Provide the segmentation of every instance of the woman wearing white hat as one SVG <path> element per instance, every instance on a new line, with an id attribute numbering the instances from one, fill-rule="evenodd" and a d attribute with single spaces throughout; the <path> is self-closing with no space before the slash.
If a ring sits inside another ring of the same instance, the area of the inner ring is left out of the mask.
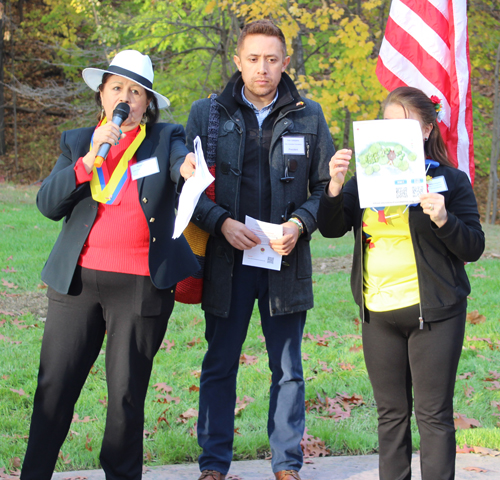
<path id="1" fill-rule="evenodd" d="M 118 53 L 107 70 L 90 68 L 83 71 L 83 77 L 89 87 L 96 92 L 96 100 L 101 110 L 98 126 L 64 132 L 61 141 L 61 153 L 52 172 L 42 185 L 37 197 L 38 208 L 47 217 L 56 221 L 64 219 L 61 232 L 42 272 L 42 278 L 48 286 L 49 307 L 42 345 L 39 372 L 28 445 L 21 474 L 22 480 L 49 480 L 73 417 L 75 404 L 88 374 L 101 349 L 106 331 L 106 369 L 108 408 L 100 461 L 108 480 L 138 480 L 142 476 L 144 404 L 154 357 L 160 347 L 174 303 L 175 283 L 199 270 L 199 265 L 184 238 L 172 240 L 177 183 L 192 173 L 192 161 L 184 144 L 184 131 L 181 125 L 157 123 L 159 109 L 169 106 L 168 99 L 153 90 L 153 70 L 150 58 L 132 49 Z M 111 121 L 115 111 L 124 110 L 125 121 L 119 126 Z M 111 144 L 107 156 L 100 147 Z"/>

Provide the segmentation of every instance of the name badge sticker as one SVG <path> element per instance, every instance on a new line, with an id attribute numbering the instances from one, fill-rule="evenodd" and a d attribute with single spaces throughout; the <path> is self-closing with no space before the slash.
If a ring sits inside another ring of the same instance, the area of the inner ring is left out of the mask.
<path id="1" fill-rule="evenodd" d="M 283 154 L 305 155 L 305 136 L 282 136 L 283 146 Z"/>
<path id="2" fill-rule="evenodd" d="M 160 171 L 158 162 L 157 157 L 154 157 L 138 162 L 130 167 L 131 175 L 133 180 L 135 180 L 158 173 Z"/>
<path id="3" fill-rule="evenodd" d="M 428 183 L 428 192 L 431 193 L 438 193 L 443 192 L 448 190 L 447 184 L 444 176 L 439 176 L 431 179 Z"/>

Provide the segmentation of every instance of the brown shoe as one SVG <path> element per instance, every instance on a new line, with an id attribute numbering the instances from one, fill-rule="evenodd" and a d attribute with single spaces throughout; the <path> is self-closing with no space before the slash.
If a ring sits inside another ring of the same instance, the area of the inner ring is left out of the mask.
<path id="1" fill-rule="evenodd" d="M 298 472 L 294 470 L 283 470 L 276 473 L 275 474 L 276 480 L 301 480 Z"/>
<path id="2" fill-rule="evenodd" d="M 201 475 L 198 480 L 225 480 L 226 476 L 217 471 L 211 470 L 202 470 Z"/>

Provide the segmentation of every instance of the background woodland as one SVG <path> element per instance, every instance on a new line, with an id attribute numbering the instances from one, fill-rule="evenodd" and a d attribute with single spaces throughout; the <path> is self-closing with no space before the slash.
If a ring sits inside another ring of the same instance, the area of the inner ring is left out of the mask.
<path id="1" fill-rule="evenodd" d="M 61 130 L 94 124 L 96 109 L 91 92 L 81 79 L 81 69 L 90 66 L 106 67 L 117 52 L 126 48 L 134 48 L 150 55 L 155 67 L 155 88 L 170 98 L 172 106 L 163 115 L 163 120 L 185 124 L 192 102 L 213 92 L 219 92 L 236 69 L 232 59 L 239 30 L 247 22 L 261 18 L 270 18 L 282 28 L 287 39 L 291 63 L 288 71 L 297 83 L 302 94 L 321 103 L 337 148 L 352 146 L 352 121 L 377 118 L 380 113 L 380 103 L 386 94 L 376 78 L 375 67 L 390 7 L 390 0 L 310 0 L 297 2 L 292 0 L 118 0 L 13 0 L 0 2 L 0 83 L 0 181 L 28 184 L 39 182 L 48 175 L 58 155 Z M 481 212 L 484 214 L 492 148 L 495 84 L 495 63 L 500 41 L 500 3 L 496 0 L 468 0 L 468 8 L 474 118 L 474 143 L 477 174 L 475 188 Z"/>

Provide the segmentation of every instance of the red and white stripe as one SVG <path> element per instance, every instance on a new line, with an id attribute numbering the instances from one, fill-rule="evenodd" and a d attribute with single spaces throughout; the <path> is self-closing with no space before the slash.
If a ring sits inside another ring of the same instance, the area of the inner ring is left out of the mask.
<path id="1" fill-rule="evenodd" d="M 400 86 L 412 86 L 420 89 L 430 96 L 435 95 L 441 99 L 444 113 L 442 120 L 439 125 L 449 152 L 449 156 L 456 166 L 467 173 L 473 183 L 474 176 L 473 128 L 469 54 L 466 0 L 393 0 L 391 6 L 385 34 L 380 51 L 376 71 L 379 81 L 389 92 Z"/>

